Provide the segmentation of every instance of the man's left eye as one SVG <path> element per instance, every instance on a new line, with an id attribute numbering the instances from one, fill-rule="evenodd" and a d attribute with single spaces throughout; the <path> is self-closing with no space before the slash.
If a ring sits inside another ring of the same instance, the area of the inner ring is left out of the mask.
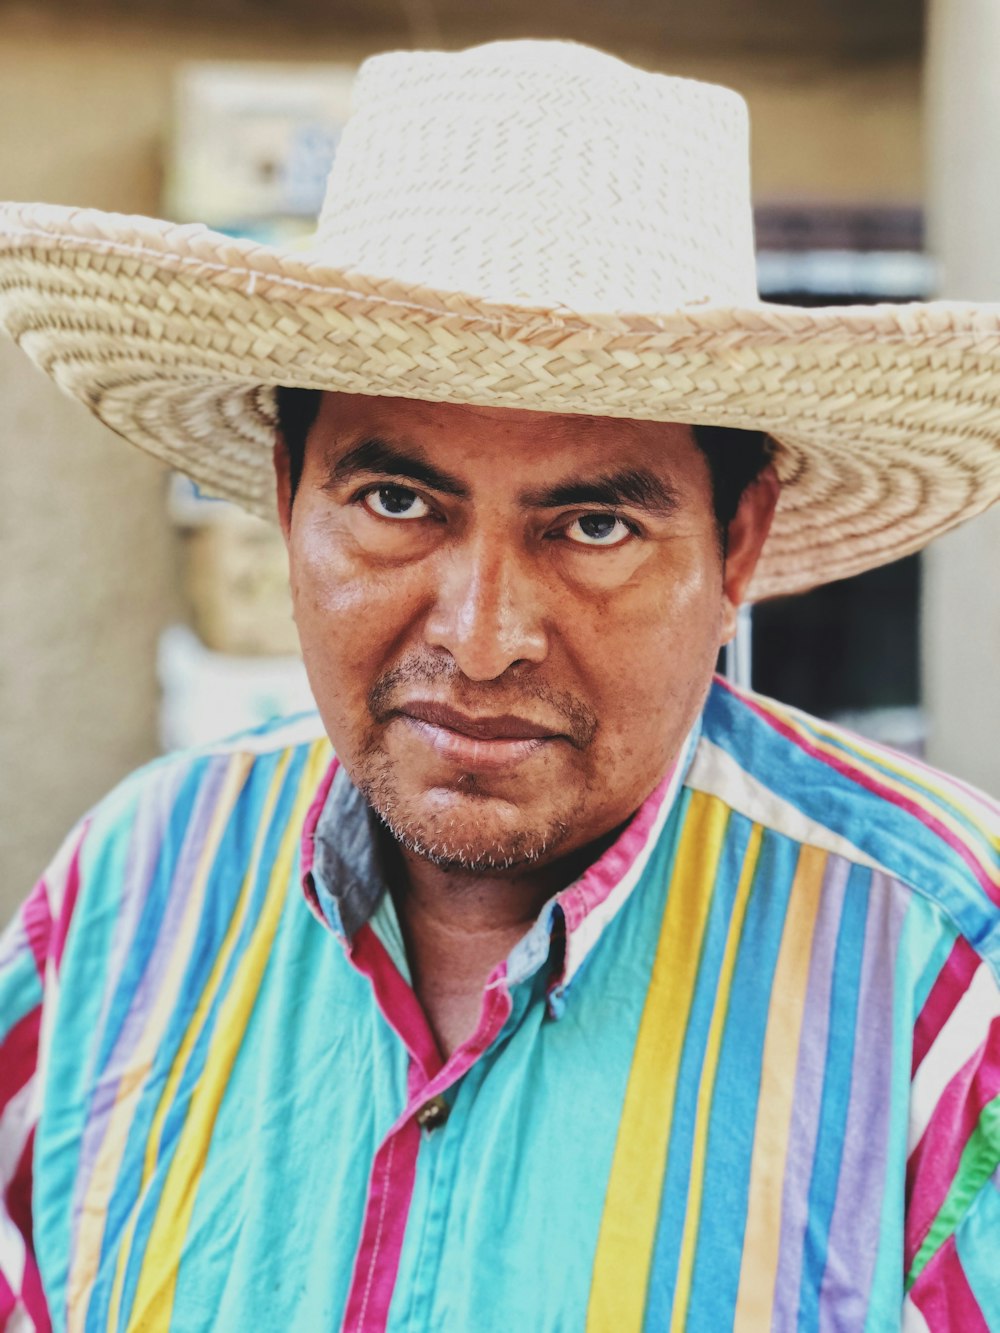
<path id="1" fill-rule="evenodd" d="M 625 521 L 613 514 L 596 512 L 578 517 L 566 528 L 566 534 L 573 542 L 594 547 L 615 547 L 632 535 L 632 531 Z"/>

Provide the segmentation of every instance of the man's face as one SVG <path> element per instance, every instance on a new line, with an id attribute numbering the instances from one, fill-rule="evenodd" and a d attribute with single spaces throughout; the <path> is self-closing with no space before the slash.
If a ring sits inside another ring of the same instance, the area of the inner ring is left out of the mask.
<path id="1" fill-rule="evenodd" d="M 766 531 L 774 499 L 759 501 L 749 520 L 734 523 L 725 571 L 715 525 L 708 469 L 688 427 L 327 393 L 309 438 L 300 486 L 291 504 L 285 453 L 278 448 L 279 505 L 288 543 L 293 600 L 307 671 L 326 730 L 348 772 L 404 846 L 436 861 L 484 870 L 551 860 L 582 847 L 623 823 L 663 776 L 700 711 L 721 643 L 731 636 L 735 611 Z"/>

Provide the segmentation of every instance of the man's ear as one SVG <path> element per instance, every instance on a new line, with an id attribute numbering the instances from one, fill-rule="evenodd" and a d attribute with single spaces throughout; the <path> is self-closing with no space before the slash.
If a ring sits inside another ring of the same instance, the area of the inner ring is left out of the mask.
<path id="1" fill-rule="evenodd" d="M 292 501 L 292 491 L 289 454 L 283 437 L 279 432 L 275 438 L 273 458 L 276 486 L 276 497 L 279 522 L 287 546 L 289 540 L 290 532 Z"/>
<path id="2" fill-rule="evenodd" d="M 728 528 L 728 538 L 723 577 L 723 625 L 722 644 L 730 642 L 735 635 L 738 609 L 743 602 L 770 528 L 780 493 L 780 483 L 770 463 L 744 490 L 736 512 Z"/>

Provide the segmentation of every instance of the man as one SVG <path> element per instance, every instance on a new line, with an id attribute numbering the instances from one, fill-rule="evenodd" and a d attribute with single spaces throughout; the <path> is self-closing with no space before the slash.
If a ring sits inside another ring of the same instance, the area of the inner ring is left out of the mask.
<path id="1" fill-rule="evenodd" d="M 125 782 L 73 832 L 9 933 L 2 971 L 5 1223 L 0 1309 L 43 1328 L 498 1330 L 1000 1328 L 1000 1032 L 996 955 L 1000 823 L 995 805 L 950 779 L 711 677 L 745 598 L 803 587 L 900 555 L 998 498 L 996 317 L 964 307 L 785 312 L 755 302 L 742 105 L 726 91 L 640 73 L 593 51 L 520 42 L 460 53 L 383 56 L 365 66 L 313 251 L 299 257 L 144 220 L 9 206 L 0 216 L 0 305 L 6 325 L 53 375 L 119 431 L 252 508 L 262 509 L 277 404 L 277 511 L 288 546 L 295 614 L 319 714 L 157 763 Z"/>

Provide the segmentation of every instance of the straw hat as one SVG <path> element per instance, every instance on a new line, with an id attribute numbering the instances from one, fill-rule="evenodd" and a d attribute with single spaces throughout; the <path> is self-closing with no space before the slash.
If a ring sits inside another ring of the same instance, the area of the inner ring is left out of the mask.
<path id="1" fill-rule="evenodd" d="M 725 88 L 640 71 L 597 51 L 564 43 L 508 41 L 461 52 L 380 55 L 363 65 L 316 234 L 307 250 L 293 252 L 229 238 L 204 228 L 51 206 L 0 205 L 0 321 L 37 363 L 120 435 L 258 514 L 272 515 L 273 386 L 283 384 L 557 412 L 708 423 L 766 430 L 776 439 L 783 496 L 752 592 L 757 597 L 804 589 L 908 554 L 1000 497 L 1000 308 L 955 303 L 800 309 L 761 303 L 756 294 L 745 103 Z"/>

